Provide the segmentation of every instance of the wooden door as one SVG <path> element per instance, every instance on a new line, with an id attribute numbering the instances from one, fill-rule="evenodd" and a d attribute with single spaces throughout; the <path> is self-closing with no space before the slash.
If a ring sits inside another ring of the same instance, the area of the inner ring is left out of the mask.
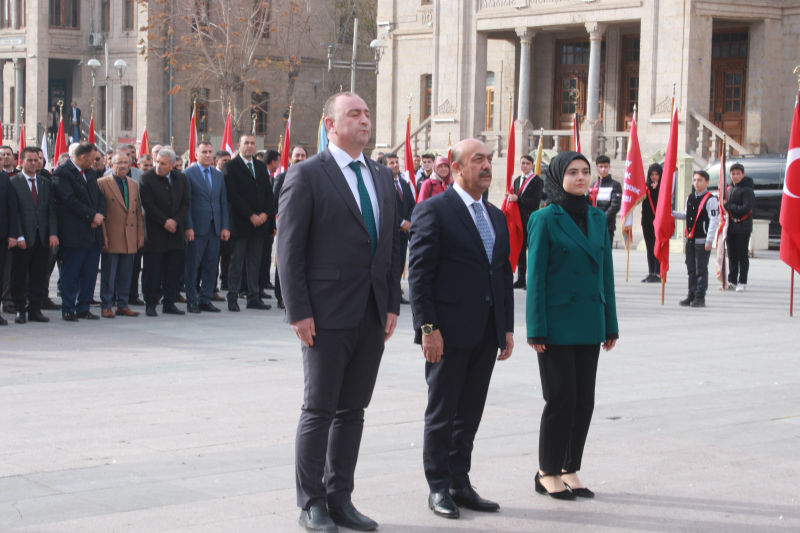
<path id="1" fill-rule="evenodd" d="M 623 38 L 623 47 L 621 67 L 620 94 L 620 105 L 618 115 L 618 126 L 621 131 L 630 131 L 633 115 L 634 107 L 638 102 L 639 86 L 640 36 L 637 35 L 633 36 L 627 36 Z"/>
<path id="2" fill-rule="evenodd" d="M 567 130 L 572 130 L 574 114 L 578 113 L 580 121 L 585 120 L 588 79 L 590 44 L 588 40 L 582 41 L 568 40 L 570 41 L 558 41 L 556 48 L 555 103 L 553 117 L 554 129 Z M 602 42 L 601 49 L 600 88 L 599 121 L 603 120 L 605 41 Z M 573 136 L 564 136 L 559 141 L 561 150 L 575 150 L 575 145 Z"/>
<path id="3" fill-rule="evenodd" d="M 712 52 L 710 108 L 710 118 L 712 122 L 726 133 L 728 137 L 742 144 L 744 138 L 746 105 L 747 56 L 749 47 L 747 29 L 719 31 L 713 33 Z"/>

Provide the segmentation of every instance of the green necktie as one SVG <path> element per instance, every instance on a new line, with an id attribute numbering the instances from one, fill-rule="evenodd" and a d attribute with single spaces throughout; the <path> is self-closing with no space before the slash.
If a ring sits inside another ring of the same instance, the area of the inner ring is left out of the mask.
<path id="1" fill-rule="evenodd" d="M 247 166 L 252 176 L 253 177 L 255 178 L 254 170 L 253 167 L 252 162 L 247 162 Z"/>
<path id="2" fill-rule="evenodd" d="M 123 187 L 123 196 L 126 209 L 127 211 L 129 208 L 129 195 L 128 190 L 127 179 L 123 177 L 122 181 Z"/>
<path id="3" fill-rule="evenodd" d="M 371 201 L 365 185 L 361 171 L 360 164 L 356 161 L 352 161 L 348 166 L 355 172 L 357 179 L 357 184 L 360 200 L 362 216 L 370 236 L 371 251 L 373 258 L 377 247 L 378 238 L 373 209 Z"/>

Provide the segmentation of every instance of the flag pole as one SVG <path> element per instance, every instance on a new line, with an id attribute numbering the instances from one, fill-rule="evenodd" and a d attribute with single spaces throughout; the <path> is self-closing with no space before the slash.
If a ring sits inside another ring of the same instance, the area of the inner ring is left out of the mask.
<path id="1" fill-rule="evenodd" d="M 793 317 L 793 306 L 794 286 L 794 277 L 795 271 L 796 270 L 792 269 L 791 281 L 790 296 L 790 317 Z"/>
<path id="2" fill-rule="evenodd" d="M 727 288 L 726 253 L 723 249 L 721 279 L 723 293 Z M 721 163 L 723 167 L 721 171 L 725 173 L 725 188 L 727 188 L 727 172 L 725 168 L 726 160 L 725 156 L 726 150 L 727 134 L 723 132 L 723 157 Z M 718 191 L 721 200 L 725 200 L 726 191 Z M 727 227 L 727 218 L 723 218 L 723 220 Z M 719 237 L 717 240 L 717 245 L 719 248 Z M 726 246 L 725 241 L 722 246 Z M 727 236 L 727 229 L 726 234 Z"/>
<path id="3" fill-rule="evenodd" d="M 673 82 L 672 87 L 673 87 L 672 94 L 671 106 L 670 115 L 671 118 L 670 125 L 674 117 L 675 98 L 676 92 L 676 82 Z M 665 296 L 665 292 L 666 274 L 661 278 L 661 305 L 664 306 Z"/>
<path id="4" fill-rule="evenodd" d="M 629 271 L 630 255 L 630 251 L 632 240 L 632 226 L 630 226 L 626 231 L 628 235 L 626 242 L 626 283 L 629 282 Z M 633 114 L 633 119 L 635 123 L 636 117 L 637 107 L 634 103 Z M 627 151 L 630 152 L 632 139 L 629 136 Z M 631 214 L 632 217 L 632 211 Z"/>

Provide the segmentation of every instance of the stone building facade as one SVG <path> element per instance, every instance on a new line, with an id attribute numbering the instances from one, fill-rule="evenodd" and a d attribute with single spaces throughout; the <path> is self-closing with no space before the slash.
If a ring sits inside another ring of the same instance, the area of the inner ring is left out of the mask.
<path id="1" fill-rule="evenodd" d="M 743 0 L 413 0 L 378 0 L 378 25 L 389 30 L 383 37 L 387 45 L 378 80 L 376 146 L 397 147 L 404 139 L 409 94 L 413 96 L 410 111 L 412 129 L 420 129 L 414 147 L 446 150 L 448 141 L 483 135 L 502 158 L 509 117 L 509 95 L 517 122 L 517 154 L 536 145 L 540 128 L 545 130 L 545 147 L 560 150 L 575 146 L 570 133 L 574 113 L 579 114 L 582 151 L 590 157 L 603 152 L 622 160 L 634 106 L 638 106 L 640 144 L 645 157 L 666 147 L 673 83 L 680 122 L 680 149 L 693 157 L 696 166 L 703 166 L 719 154 L 723 132 L 731 141 L 732 153 L 786 152 L 791 120 L 798 85 L 792 70 L 800 61 L 800 0 L 767 0 L 755 3 Z"/>
<path id="2" fill-rule="evenodd" d="M 111 144 L 138 142 L 146 124 L 151 145 L 173 143 L 181 154 L 188 149 L 189 127 L 193 94 L 199 94 L 198 135 L 218 147 L 222 138 L 225 106 L 220 102 L 217 87 L 187 87 L 182 74 L 176 71 L 172 84 L 185 86 L 170 99 L 170 81 L 166 63 L 152 52 L 147 60 L 141 51 L 148 51 L 147 35 L 140 28 L 146 25 L 155 2 L 141 3 L 136 0 L 0 0 L 0 102 L 4 142 L 17 146 L 21 112 L 23 107 L 27 144 L 39 144 L 48 122 L 48 112 L 58 100 L 63 100 L 65 116 L 72 101 L 76 101 L 82 113 L 84 135 L 91 115 L 90 99 L 95 98 L 96 133 L 104 138 L 106 130 L 105 110 L 108 105 Z M 301 67 L 293 88 L 292 143 L 307 145 L 310 155 L 316 151 L 317 132 L 324 100 L 342 84 L 349 89 L 349 73 L 343 70 L 328 72 L 327 48 L 319 43 L 332 41 L 330 16 L 326 22 L 311 29 L 312 37 L 298 53 Z M 284 132 L 288 78 L 285 70 L 278 66 L 258 71 L 259 90 L 268 97 L 258 100 L 257 146 L 276 149 Z M 356 88 L 371 105 L 375 105 L 375 71 L 358 70 Z M 265 38 L 256 55 L 261 59 L 274 56 L 277 39 Z M 374 57 L 367 46 L 359 46 L 359 60 L 368 61 Z M 94 82 L 88 61 L 93 58 L 101 61 Z M 127 65 L 120 79 L 113 65 L 121 58 Z M 250 94 L 239 94 L 240 109 L 251 105 Z M 241 128 L 251 129 L 251 111 L 247 110 Z M 337 59 L 350 55 L 349 46 L 339 48 Z M 109 99 L 105 98 L 106 70 L 108 65 Z M 176 33 L 191 31 L 187 25 L 176 29 Z M 375 36 L 365 36 L 358 42 L 368 41 Z M 282 0 L 276 0 L 276 10 Z"/>

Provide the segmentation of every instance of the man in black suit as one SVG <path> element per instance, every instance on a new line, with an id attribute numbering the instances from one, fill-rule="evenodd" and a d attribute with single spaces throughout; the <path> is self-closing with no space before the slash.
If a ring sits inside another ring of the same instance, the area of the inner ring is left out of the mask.
<path id="1" fill-rule="evenodd" d="M 288 170 L 277 175 L 274 181 L 273 190 L 275 208 L 277 213 L 280 195 L 285 178 Z M 290 166 L 303 161 L 307 160 L 307 152 L 304 147 L 297 145 L 292 148 L 290 155 Z M 277 301 L 278 308 L 285 309 L 283 300 L 278 269 L 276 267 L 275 286 L 275 294 Z"/>
<path id="2" fill-rule="evenodd" d="M 182 173 L 174 169 L 177 156 L 171 147 L 165 147 L 159 151 L 154 169 L 140 176 L 139 191 L 142 207 L 145 213 L 145 241 L 143 249 L 143 293 L 145 297 L 146 315 L 152 317 L 158 316 L 156 308 L 159 297 L 163 296 L 162 312 L 166 314 L 185 315 L 184 311 L 178 309 L 175 304 L 179 295 L 179 281 L 185 265 L 185 231 L 184 222 L 190 208 L 190 196 L 186 178 Z"/>
<path id="3" fill-rule="evenodd" d="M 237 301 L 242 277 L 242 269 L 247 259 L 247 308 L 268 310 L 272 307 L 262 301 L 259 294 L 259 275 L 264 245 L 264 239 L 275 234 L 275 215 L 272 189 L 270 186 L 269 173 L 265 164 L 254 158 L 255 148 L 255 137 L 250 134 L 242 134 L 239 140 L 239 155 L 228 162 L 223 168 L 229 203 L 231 207 L 229 211 L 231 235 L 231 258 L 228 276 L 228 309 L 237 313 L 240 309 Z"/>
<path id="4" fill-rule="evenodd" d="M 81 111 L 78 107 L 76 102 L 73 101 L 69 113 L 69 125 L 70 123 L 69 132 L 73 143 L 80 142 Z"/>
<path id="5" fill-rule="evenodd" d="M 302 510 L 299 522 L 309 531 L 337 531 L 336 524 L 363 531 L 375 529 L 378 524 L 357 511 L 351 501 L 357 457 L 363 430 L 364 412 L 370 401 L 385 343 L 394 332 L 400 307 L 401 240 L 397 228 L 396 200 L 390 171 L 362 155 L 371 133 L 370 112 L 365 102 L 355 93 L 340 93 L 329 98 L 324 107 L 324 122 L 330 142 L 327 149 L 308 160 L 291 167 L 282 186 L 279 208 L 278 263 L 286 309 L 286 318 L 303 344 L 304 400 L 296 437 L 297 504 Z"/>
<path id="6" fill-rule="evenodd" d="M 56 204 L 51 182 L 37 174 L 38 160 L 37 148 L 27 146 L 22 152 L 23 168 L 11 181 L 19 214 L 19 225 L 16 247 L 12 250 L 13 260 L 11 276 L 11 292 L 17 314 L 15 322 L 21 324 L 31 321 L 40 322 L 50 322 L 41 312 L 42 298 L 38 297 L 44 293 L 50 276 L 50 251 L 59 245 Z"/>
<path id="7" fill-rule="evenodd" d="M 410 223 L 413 210 L 416 204 L 414 195 L 408 182 L 400 176 L 400 169 L 399 160 L 397 154 L 391 153 L 385 156 L 386 166 L 391 170 L 393 177 L 396 196 L 397 208 L 397 219 L 398 229 L 401 239 L 401 254 L 403 267 L 405 265 L 407 252 L 408 248 Z M 401 295 L 400 304 L 409 304 L 409 301 Z"/>
<path id="8" fill-rule="evenodd" d="M 12 250 L 17 246 L 18 228 L 18 212 L 16 195 L 13 189 L 8 175 L 0 170 L 0 293 L 4 284 L 6 252 L 7 248 Z M 0 325 L 7 325 L 7 321 L 0 315 Z"/>
<path id="9" fill-rule="evenodd" d="M 452 150 L 454 186 L 415 207 L 410 230 L 409 284 L 416 343 L 421 344 L 426 361 L 425 374 L 429 389 L 425 421 L 423 456 L 425 473 L 430 489 L 429 506 L 438 517 L 458 518 L 460 506 L 480 511 L 495 511 L 500 505 L 481 498 L 471 486 L 469 476 L 474 438 L 479 426 L 495 361 L 509 359 L 513 348 L 513 276 L 509 259 L 510 247 L 506 220 L 501 211 L 481 198 L 491 183 L 491 151 L 481 140 L 469 139 L 458 143 Z"/>
<path id="10" fill-rule="evenodd" d="M 62 258 L 61 285 L 62 309 L 62 319 L 69 321 L 76 321 L 80 318 L 89 319 L 100 319 L 97 315 L 92 314 L 89 309 L 95 292 L 101 249 L 104 244 L 104 238 L 101 226 L 105 217 L 105 200 L 99 189 L 97 182 L 97 173 L 91 168 L 97 149 L 93 143 L 81 142 L 75 149 L 73 157 L 53 172 L 53 183 L 55 191 L 60 247 Z"/>
<path id="11" fill-rule="evenodd" d="M 523 155 L 520 159 L 520 168 L 523 174 L 515 179 L 512 186 L 514 193 L 509 195 L 509 201 L 517 202 L 523 230 L 523 244 L 517 264 L 518 274 L 517 282 L 514 284 L 514 288 L 526 288 L 526 277 L 528 232 L 527 227 L 530 215 L 539 209 L 543 187 L 543 180 L 534 173 L 534 159 L 529 155 Z"/>

